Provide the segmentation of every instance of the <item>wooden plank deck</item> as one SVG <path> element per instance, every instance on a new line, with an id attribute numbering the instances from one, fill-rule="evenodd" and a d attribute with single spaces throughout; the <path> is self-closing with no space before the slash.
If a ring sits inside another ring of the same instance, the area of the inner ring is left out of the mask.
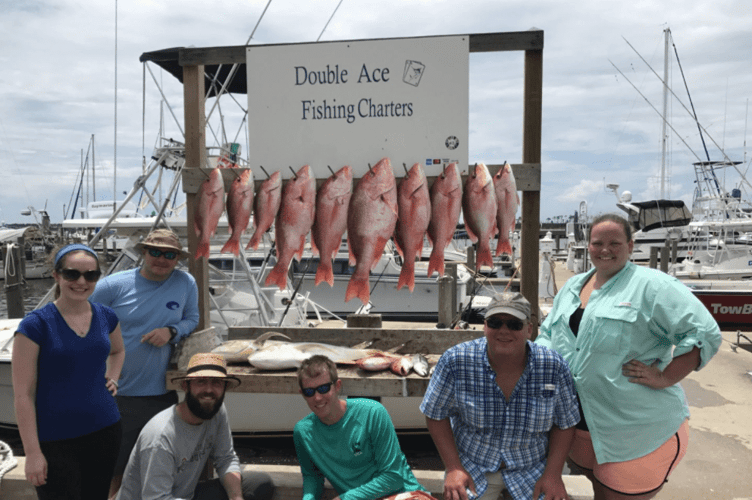
<path id="1" fill-rule="evenodd" d="M 368 348 L 385 350 L 401 345 L 396 353 L 407 354 L 419 353 L 426 356 L 431 367 L 435 365 L 441 355 L 447 348 L 483 335 L 482 330 L 462 330 L 399 328 L 296 328 L 245 327 L 229 329 L 229 340 L 253 339 L 266 332 L 273 331 L 285 334 L 294 342 L 319 342 L 348 347 L 367 341 L 373 342 Z M 355 366 L 339 365 L 338 372 L 343 384 L 343 394 L 373 397 L 421 397 L 427 388 L 429 378 L 419 376 L 413 372 L 404 378 L 388 371 L 376 372 L 363 371 Z M 295 369 L 276 371 L 263 371 L 246 364 L 228 366 L 228 372 L 241 380 L 241 385 L 232 391 L 238 392 L 296 394 L 299 389 Z M 170 369 L 167 373 L 168 389 L 179 389 L 178 385 L 171 382 L 173 378 L 183 376 L 184 371 Z"/>

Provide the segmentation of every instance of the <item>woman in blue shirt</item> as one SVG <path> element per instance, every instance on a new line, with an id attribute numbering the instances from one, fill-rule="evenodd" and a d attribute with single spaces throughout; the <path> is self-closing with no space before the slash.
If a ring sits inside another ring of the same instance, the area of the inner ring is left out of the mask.
<path id="1" fill-rule="evenodd" d="M 569 363 L 581 405 L 582 416 L 569 457 L 592 481 L 597 499 L 652 499 L 686 452 L 689 409 L 682 389 L 678 383 L 693 370 L 702 368 L 717 351 L 721 342 L 720 330 L 708 311 L 684 284 L 662 272 L 637 266 L 629 261 L 634 244 L 629 223 L 617 214 L 606 214 L 596 218 L 591 225 L 588 248 L 594 269 L 570 279 L 556 297 L 553 308 L 543 324 L 537 342 L 557 350 Z"/>
<path id="2" fill-rule="evenodd" d="M 25 473 L 27 479 L 36 489 L 40 500 L 65 498 L 87 500 L 106 499 L 120 443 L 120 417 L 114 397 L 125 355 L 118 320 L 113 310 L 98 304 L 90 304 L 88 300 L 101 273 L 96 253 L 85 245 L 76 244 L 64 247 L 55 254 L 53 276 L 56 282 L 55 301 L 31 312 L 20 322 L 14 338 L 12 369 L 15 407 L 19 431 L 26 456 Z"/>

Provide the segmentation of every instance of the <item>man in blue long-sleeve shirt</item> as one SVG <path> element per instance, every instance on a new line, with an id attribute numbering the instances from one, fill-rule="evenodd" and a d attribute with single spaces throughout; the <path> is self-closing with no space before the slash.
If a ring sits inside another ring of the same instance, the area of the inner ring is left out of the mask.
<path id="1" fill-rule="evenodd" d="M 117 401 L 122 419 L 123 439 L 110 491 L 111 498 L 117 493 L 129 455 L 142 428 L 156 414 L 178 402 L 176 391 L 167 391 L 165 378 L 173 346 L 182 338 L 187 336 L 196 328 L 199 318 L 197 284 L 191 275 L 175 268 L 179 259 L 190 255 L 183 251 L 179 238 L 169 229 L 156 229 L 136 246 L 144 253 L 141 267 L 111 275 L 99 281 L 90 301 L 107 305 L 115 311 L 120 321 L 126 353 L 125 363 L 119 381 Z"/>

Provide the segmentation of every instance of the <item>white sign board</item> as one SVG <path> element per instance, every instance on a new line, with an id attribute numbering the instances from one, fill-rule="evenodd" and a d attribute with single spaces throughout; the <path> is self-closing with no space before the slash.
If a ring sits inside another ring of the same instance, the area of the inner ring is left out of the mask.
<path id="1" fill-rule="evenodd" d="M 281 170 L 284 178 L 292 177 L 289 166 L 296 170 L 306 164 L 310 164 L 319 179 L 330 176 L 329 166 L 335 171 L 345 165 L 351 165 L 357 178 L 384 157 L 390 158 L 397 177 L 404 176 L 403 163 L 409 168 L 415 163 L 424 164 L 428 176 L 439 174 L 444 163 L 456 161 L 464 168 L 468 162 L 468 118 L 469 40 L 465 35 L 408 39 L 393 39 L 249 47 L 247 51 L 247 72 L 249 111 L 249 160 L 252 168 L 261 179 L 260 165 L 269 172 Z"/>

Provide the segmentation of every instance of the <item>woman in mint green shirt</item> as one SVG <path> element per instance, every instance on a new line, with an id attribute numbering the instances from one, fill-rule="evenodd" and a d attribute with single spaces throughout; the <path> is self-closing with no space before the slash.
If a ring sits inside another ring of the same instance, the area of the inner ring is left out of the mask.
<path id="1" fill-rule="evenodd" d="M 686 421 L 690 414 L 684 393 L 678 382 L 693 370 L 702 368 L 717 351 L 721 342 L 720 330 L 708 311 L 685 285 L 662 272 L 637 266 L 629 261 L 634 242 L 628 222 L 617 214 L 606 214 L 596 218 L 591 225 L 588 248 L 594 269 L 570 279 L 556 297 L 553 308 L 542 325 L 536 342 L 557 350 L 569 363 L 581 405 L 582 418 L 569 459 L 584 470 L 593 483 L 597 499 L 647 499 L 655 496 L 686 451 Z"/>

